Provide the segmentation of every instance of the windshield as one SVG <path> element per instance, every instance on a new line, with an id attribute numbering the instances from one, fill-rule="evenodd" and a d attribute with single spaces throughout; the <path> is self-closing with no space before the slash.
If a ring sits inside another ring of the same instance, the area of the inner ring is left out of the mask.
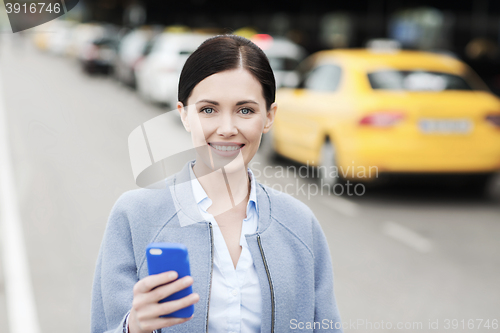
<path id="1" fill-rule="evenodd" d="M 381 71 L 373 72 L 368 74 L 370 84 L 373 89 L 390 90 L 423 91 L 463 90 L 482 90 L 482 87 L 475 87 L 465 80 L 467 79 L 460 76 L 446 73 L 417 70 L 411 71 L 383 70 Z"/>
<path id="2" fill-rule="evenodd" d="M 159 37 L 157 41 L 154 44 L 152 52 L 157 53 L 171 53 L 186 54 L 190 54 L 205 40 L 200 38 L 193 38 L 193 36 L 173 36 L 165 35 Z"/>
<path id="3" fill-rule="evenodd" d="M 271 68 L 275 71 L 292 71 L 296 69 L 299 63 L 299 61 L 295 59 L 283 57 L 274 57 L 268 56 L 268 58 Z"/>

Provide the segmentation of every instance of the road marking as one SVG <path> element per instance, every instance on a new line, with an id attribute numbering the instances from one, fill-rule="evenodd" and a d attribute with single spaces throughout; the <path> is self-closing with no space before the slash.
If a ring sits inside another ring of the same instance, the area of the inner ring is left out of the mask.
<path id="1" fill-rule="evenodd" d="M 384 222 L 383 229 L 382 228 L 383 233 L 390 237 L 391 237 L 416 250 L 423 253 L 430 252 L 432 248 L 432 244 L 429 240 L 412 230 L 397 223 L 390 221 Z"/>
<path id="2" fill-rule="evenodd" d="M 40 332 L 31 280 L 23 232 L 18 208 L 17 195 L 15 187 L 9 143 L 6 111 L 3 96 L 2 76 L 0 72 L 0 224 L 5 286 L 6 300 L 10 333 L 22 333 L 26 332 L 35 333 Z"/>
<path id="3" fill-rule="evenodd" d="M 343 198 L 336 196 L 330 196 L 328 197 L 319 197 L 320 202 L 326 206 L 345 216 L 352 217 L 358 216 L 360 211 L 359 205 Z"/>

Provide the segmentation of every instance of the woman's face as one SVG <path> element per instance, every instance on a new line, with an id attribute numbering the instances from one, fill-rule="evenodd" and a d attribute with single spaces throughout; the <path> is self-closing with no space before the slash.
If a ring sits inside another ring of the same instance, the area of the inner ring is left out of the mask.
<path id="1" fill-rule="evenodd" d="M 199 82 L 194 88 L 188 100 L 188 105 L 184 111 L 182 103 L 178 102 L 178 110 L 186 130 L 191 133 L 194 146 L 202 160 L 210 169 L 215 170 L 225 165 L 226 172 L 231 172 L 227 166 L 233 161 L 239 161 L 238 166 L 242 164 L 246 167 L 257 151 L 260 143 L 262 133 L 267 133 L 272 125 L 276 110 L 276 103 L 272 104 L 270 110 L 267 110 L 261 84 L 250 72 L 242 68 L 224 71 L 212 75 Z"/>

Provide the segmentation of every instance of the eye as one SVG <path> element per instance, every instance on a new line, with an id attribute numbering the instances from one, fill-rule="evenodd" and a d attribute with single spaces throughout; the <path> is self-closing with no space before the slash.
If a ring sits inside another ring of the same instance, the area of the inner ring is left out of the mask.
<path id="1" fill-rule="evenodd" d="M 213 108 L 204 108 L 200 110 L 200 113 L 211 114 L 215 111 L 214 110 Z"/>
<path id="2" fill-rule="evenodd" d="M 242 114 L 248 115 L 249 114 L 254 113 L 254 111 L 248 108 L 244 108 L 240 110 Z"/>

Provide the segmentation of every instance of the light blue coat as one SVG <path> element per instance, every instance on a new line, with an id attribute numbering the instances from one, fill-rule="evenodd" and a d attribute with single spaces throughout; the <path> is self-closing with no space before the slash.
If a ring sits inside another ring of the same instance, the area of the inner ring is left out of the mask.
<path id="1" fill-rule="evenodd" d="M 162 332 L 202 333 L 207 331 L 210 288 L 213 259 L 213 236 L 211 223 L 191 223 L 203 220 L 196 205 L 190 183 L 189 161 L 177 174 L 166 179 L 168 186 L 164 189 L 138 189 L 129 191 L 120 196 L 111 212 L 97 260 L 92 293 L 91 333 L 122 332 L 125 317 L 132 307 L 134 283 L 148 275 L 145 251 L 147 244 L 154 242 L 176 242 L 185 244 L 188 250 L 193 281 L 193 291 L 200 295 L 200 300 L 195 305 L 194 317 L 185 323 L 162 329 Z M 315 216 L 308 206 L 288 194 L 276 191 L 257 182 L 257 196 L 259 212 L 257 233 L 245 235 L 259 277 L 262 299 L 262 311 L 261 332 L 343 332 L 339 328 L 341 324 L 333 288 L 333 272 L 330 254 L 326 238 Z"/>

